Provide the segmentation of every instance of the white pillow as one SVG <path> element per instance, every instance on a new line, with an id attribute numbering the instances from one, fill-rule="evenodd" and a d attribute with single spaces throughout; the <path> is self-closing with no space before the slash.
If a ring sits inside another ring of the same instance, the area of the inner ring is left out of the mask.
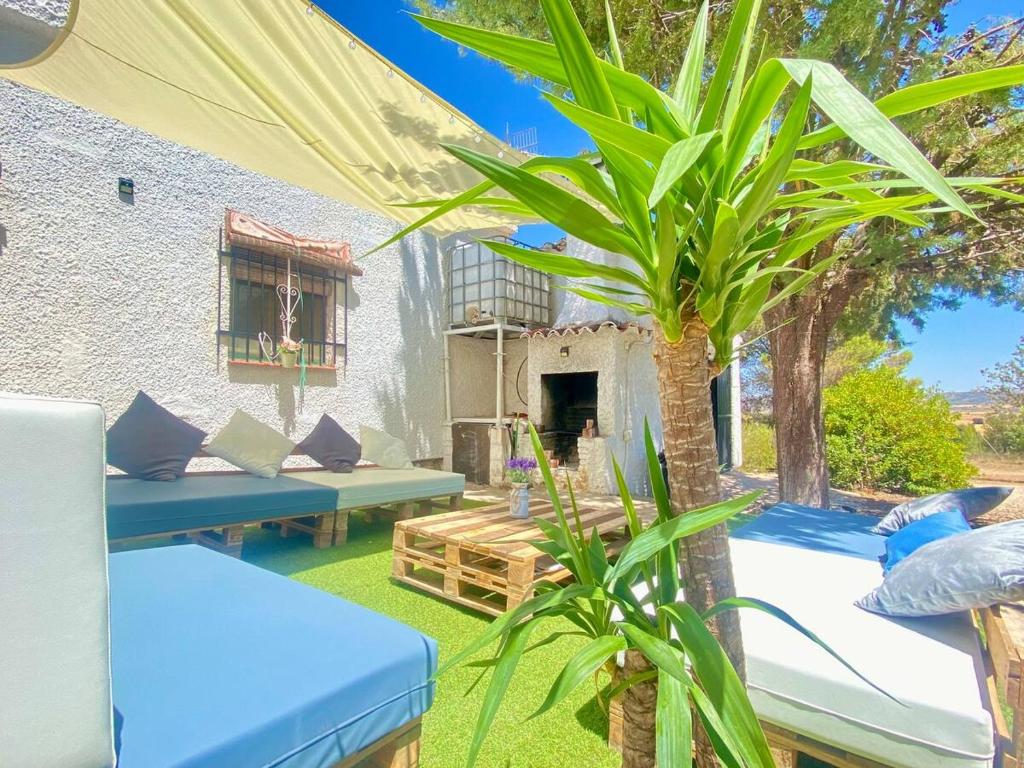
<path id="1" fill-rule="evenodd" d="M 295 447 L 295 443 L 268 426 L 260 422 L 238 408 L 227 424 L 217 434 L 205 449 L 209 455 L 221 458 L 250 473 L 265 478 L 273 478 L 278 474 L 285 459 Z"/>
<path id="2" fill-rule="evenodd" d="M 360 424 L 360 442 L 362 449 L 362 458 L 383 468 L 390 469 L 414 468 L 406 446 L 403 441 L 379 430 Z"/>

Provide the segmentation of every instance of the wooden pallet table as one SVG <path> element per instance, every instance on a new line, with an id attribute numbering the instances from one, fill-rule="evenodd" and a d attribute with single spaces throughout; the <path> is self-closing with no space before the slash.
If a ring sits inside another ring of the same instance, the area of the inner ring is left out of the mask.
<path id="1" fill-rule="evenodd" d="M 541 518 L 557 524 L 556 513 L 549 501 L 535 500 L 530 503 L 531 518 L 524 520 L 511 518 L 507 503 L 395 522 L 392 575 L 400 581 L 450 601 L 493 615 L 499 615 L 533 596 L 535 583 L 541 579 L 558 583 L 571 578 L 571 573 L 531 544 L 544 538 L 534 519 Z M 611 557 L 628 541 L 625 515 L 620 507 L 586 507 L 580 510 L 581 521 L 588 538 L 595 528 L 606 544 Z M 641 509 L 641 517 L 655 514 Z"/>

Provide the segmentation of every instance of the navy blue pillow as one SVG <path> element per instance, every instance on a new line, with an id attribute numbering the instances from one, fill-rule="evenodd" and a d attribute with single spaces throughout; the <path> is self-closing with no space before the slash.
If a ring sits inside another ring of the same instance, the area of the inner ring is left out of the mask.
<path id="1" fill-rule="evenodd" d="M 324 414 L 314 429 L 296 448 L 312 458 L 330 471 L 340 473 L 351 473 L 361 457 L 361 445 L 329 415 Z"/>
<path id="2" fill-rule="evenodd" d="M 954 509 L 939 512 L 912 523 L 899 530 L 886 539 L 886 560 L 884 566 L 885 573 L 889 573 L 898 563 L 918 549 L 931 542 L 972 530 L 960 509 Z"/>
<path id="3" fill-rule="evenodd" d="M 172 481 L 183 475 L 190 460 L 201 446 L 206 433 L 182 420 L 159 405 L 143 392 L 139 391 L 130 406 L 106 432 L 107 462 L 132 477 L 148 480 Z"/>

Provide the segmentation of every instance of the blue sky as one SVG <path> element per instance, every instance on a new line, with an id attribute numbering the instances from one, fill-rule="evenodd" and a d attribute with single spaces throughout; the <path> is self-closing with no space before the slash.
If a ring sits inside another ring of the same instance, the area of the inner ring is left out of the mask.
<path id="1" fill-rule="evenodd" d="M 541 153 L 573 155 L 590 144 L 586 136 L 559 115 L 543 100 L 533 85 L 516 81 L 505 69 L 474 54 L 460 52 L 457 47 L 422 29 L 406 12 L 404 0 L 321 0 L 318 4 L 349 29 L 413 77 L 460 109 L 490 132 L 504 139 L 507 129 L 537 128 Z M 906 325 L 902 331 L 915 356 L 908 373 L 945 390 L 967 390 L 982 385 L 981 369 L 1008 357 L 1024 330 L 1024 315 L 1006 307 L 994 307 L 984 302 L 966 300 L 960 310 L 931 313 L 922 333 Z M 949 13 L 949 27 L 954 32 L 983 17 L 1024 15 L 1024 0 L 962 0 Z M 538 244 L 560 237 L 559 231 L 545 224 L 521 228 L 520 238 Z"/>

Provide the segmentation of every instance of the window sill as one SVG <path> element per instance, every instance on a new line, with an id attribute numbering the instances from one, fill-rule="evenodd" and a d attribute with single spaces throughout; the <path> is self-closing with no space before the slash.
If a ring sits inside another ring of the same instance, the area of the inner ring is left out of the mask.
<path id="1" fill-rule="evenodd" d="M 275 368 L 285 370 L 299 370 L 300 366 L 297 364 L 291 369 L 286 369 L 279 364 L 274 362 L 260 361 L 228 360 L 228 365 L 237 366 L 250 366 L 270 368 Z M 334 365 L 307 365 L 305 370 L 336 371 L 337 367 Z"/>

